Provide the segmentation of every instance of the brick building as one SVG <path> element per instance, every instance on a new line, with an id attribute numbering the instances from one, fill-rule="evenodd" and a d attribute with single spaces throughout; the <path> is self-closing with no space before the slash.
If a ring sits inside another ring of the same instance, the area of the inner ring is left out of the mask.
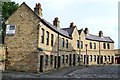
<path id="1" fill-rule="evenodd" d="M 5 68 L 10 70 L 27 71 L 35 72 L 42 71 L 50 70 L 58 68 L 66 67 L 71 66 L 85 65 L 102 64 L 114 64 L 115 57 L 114 48 L 114 41 L 109 37 L 107 37 L 103 36 L 103 32 L 99 31 L 98 35 L 94 35 L 90 34 L 88 28 L 83 29 L 79 30 L 78 31 L 77 26 L 75 26 L 73 22 L 67 27 L 69 28 L 60 28 L 60 22 L 58 17 L 57 17 L 53 20 L 53 24 L 50 23 L 43 18 L 42 17 L 42 11 L 41 4 L 39 3 L 35 5 L 34 12 L 29 6 L 28 7 L 24 1 L 17 10 L 10 16 L 6 22 L 6 31 L 5 42 L 4 42 L 6 46 L 6 61 Z"/>

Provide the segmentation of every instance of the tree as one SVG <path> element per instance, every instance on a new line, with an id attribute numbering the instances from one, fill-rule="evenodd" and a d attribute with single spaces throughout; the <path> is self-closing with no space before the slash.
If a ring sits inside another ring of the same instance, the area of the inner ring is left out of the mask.
<path id="1" fill-rule="evenodd" d="M 2 23 L 2 28 L 0 25 L 0 30 L 1 28 L 0 33 L 1 33 L 0 38 L 0 43 L 4 44 L 4 38 L 6 29 L 5 22 L 18 8 L 19 7 L 18 3 L 12 2 L 9 1 L 11 0 L 2 0 L 4 1 L 0 0 L 2 1 L 0 2 L 2 7 L 1 9 L 3 10 L 0 10 L 1 13 L 2 11 L 2 18 L 0 22 Z"/>
<path id="2" fill-rule="evenodd" d="M 4 20 L 9 19 L 7 18 L 15 12 L 13 11 L 16 11 L 17 10 L 19 6 L 17 2 L 17 4 L 14 2 L 3 2 L 2 5 L 2 17 Z"/>

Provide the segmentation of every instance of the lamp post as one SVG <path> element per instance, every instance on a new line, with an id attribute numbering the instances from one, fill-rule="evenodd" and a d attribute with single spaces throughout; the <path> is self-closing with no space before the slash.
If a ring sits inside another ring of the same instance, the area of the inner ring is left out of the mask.
<path id="1" fill-rule="evenodd" d="M 86 48 L 86 55 L 85 59 L 86 57 L 85 62 L 86 68 L 87 66 L 87 54 L 88 56 L 87 51 L 87 46 L 89 45 L 85 44 Z"/>

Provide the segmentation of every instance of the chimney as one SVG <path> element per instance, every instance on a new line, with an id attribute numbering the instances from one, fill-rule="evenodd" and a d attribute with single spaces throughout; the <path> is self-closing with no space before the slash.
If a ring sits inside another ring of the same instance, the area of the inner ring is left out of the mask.
<path id="1" fill-rule="evenodd" d="M 99 37 L 103 37 L 103 32 L 101 31 L 99 31 Z"/>
<path id="2" fill-rule="evenodd" d="M 74 27 L 74 22 L 71 22 L 70 24 L 70 28 L 73 27 Z"/>
<path id="3" fill-rule="evenodd" d="M 53 22 L 53 25 L 57 27 L 59 30 L 60 26 L 60 22 L 58 17 L 56 17 Z"/>
<path id="4" fill-rule="evenodd" d="M 34 9 L 34 12 L 40 17 L 42 17 L 42 11 L 41 4 L 40 3 L 36 3 L 36 5 Z"/>
<path id="5" fill-rule="evenodd" d="M 85 34 L 89 34 L 89 32 L 88 28 L 84 28 L 86 29 L 84 30 Z"/>

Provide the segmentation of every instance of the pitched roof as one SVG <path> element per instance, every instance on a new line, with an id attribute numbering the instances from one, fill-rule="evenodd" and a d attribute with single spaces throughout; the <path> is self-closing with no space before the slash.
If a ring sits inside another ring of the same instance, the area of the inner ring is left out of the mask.
<path id="1" fill-rule="evenodd" d="M 57 28 L 57 27 L 53 25 L 44 19 L 42 17 L 42 19 L 28 6 L 24 1 L 19 7 L 19 9 L 22 5 L 26 5 L 26 7 L 30 9 L 31 12 L 32 10 L 33 14 L 35 14 L 36 17 L 41 20 L 41 22 L 47 26 L 49 28 L 59 34 L 70 39 L 72 39 L 72 34 L 75 28 L 75 27 L 64 28 L 58 29 Z M 86 36 L 86 39 L 89 40 L 98 41 L 105 42 L 109 42 L 114 43 L 114 41 L 109 37 L 105 37 L 101 38 L 101 37 L 94 35 L 90 34 Z M 80 35 L 83 29 L 79 30 L 78 31 L 78 32 Z"/>
<path id="2" fill-rule="evenodd" d="M 42 17 L 41 22 L 51 29 L 52 30 L 56 32 L 65 37 L 72 39 L 72 37 L 70 37 L 67 31 L 61 29 L 57 29 L 57 27 L 53 25 L 44 19 Z"/>
<path id="3" fill-rule="evenodd" d="M 70 27 L 68 28 L 60 28 L 63 30 L 67 31 L 70 37 L 72 37 L 72 33 L 73 33 L 75 27 Z"/>
<path id="4" fill-rule="evenodd" d="M 98 41 L 103 42 L 107 42 L 114 43 L 114 41 L 109 37 L 104 37 L 106 36 L 100 37 L 95 35 L 89 34 L 87 36 L 86 34 L 86 39 L 89 40 Z"/>
<path id="5" fill-rule="evenodd" d="M 79 29 L 81 30 L 78 30 L 79 35 L 80 35 L 83 29 Z"/>

